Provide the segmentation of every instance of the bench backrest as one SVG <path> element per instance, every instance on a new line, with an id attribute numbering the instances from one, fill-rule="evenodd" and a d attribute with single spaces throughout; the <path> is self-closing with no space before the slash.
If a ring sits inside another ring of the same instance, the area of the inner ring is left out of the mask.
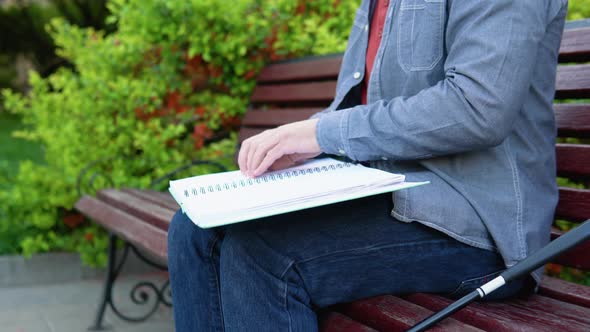
<path id="1" fill-rule="evenodd" d="M 244 117 L 239 136 L 240 142 L 249 137 L 271 128 L 284 124 L 305 119 L 329 105 L 334 96 L 337 76 L 342 59 L 341 54 L 321 57 L 312 57 L 272 64 L 268 66 L 260 73 L 251 101 L 251 107 Z M 584 64 L 590 61 L 590 27 L 565 29 L 560 51 L 554 108 L 560 141 L 556 146 L 558 176 L 590 186 L 590 145 L 580 144 L 590 139 L 590 64 Z M 560 197 L 555 218 L 575 222 L 580 222 L 590 218 L 590 190 L 586 189 L 560 188 Z M 556 263 L 590 271 L 590 241 L 556 259 Z M 554 227 L 551 238 L 558 237 L 562 232 Z"/>
<path id="2" fill-rule="evenodd" d="M 244 117 L 239 135 L 239 142 L 264 130 L 284 124 L 306 119 L 312 115 L 328 106 L 334 97 L 337 78 L 342 59 L 341 54 L 318 57 L 312 57 L 272 64 L 263 69 L 257 79 L 257 84 L 251 99 L 251 107 Z"/>
<path id="3" fill-rule="evenodd" d="M 554 107 L 558 131 L 559 142 L 556 146 L 557 166 L 557 175 L 584 185 L 588 188 L 590 184 L 590 146 L 583 143 L 589 143 L 590 133 L 590 64 L 586 64 L 590 59 L 590 27 L 565 29 L 563 37 L 559 57 L 559 64 L 557 76 L 555 102 Z M 581 222 L 590 218 L 590 190 L 561 187 L 559 201 L 556 213 L 556 218 L 573 222 Z M 590 271 L 590 241 L 557 258 L 557 263 Z M 562 233 L 554 227 L 552 234 L 553 239 Z"/>

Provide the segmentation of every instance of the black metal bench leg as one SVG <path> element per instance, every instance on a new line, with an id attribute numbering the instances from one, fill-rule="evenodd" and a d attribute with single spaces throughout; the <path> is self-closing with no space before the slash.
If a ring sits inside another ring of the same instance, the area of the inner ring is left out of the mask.
<path id="1" fill-rule="evenodd" d="M 108 263 L 107 272 L 103 289 L 103 293 L 99 305 L 98 310 L 96 314 L 94 323 L 87 330 L 94 331 L 100 331 L 108 329 L 103 324 L 103 319 L 107 304 L 111 303 L 112 289 L 114 281 L 115 280 L 119 270 L 116 266 L 116 242 L 117 238 L 112 232 L 109 236 Z"/>
<path id="2" fill-rule="evenodd" d="M 103 325 L 104 315 L 108 305 L 112 309 L 114 314 L 125 321 L 134 322 L 141 322 L 146 320 L 155 313 L 161 303 L 170 308 L 172 305 L 170 287 L 168 279 L 160 287 L 149 281 L 140 281 L 132 288 L 129 295 L 133 303 L 148 309 L 142 314 L 137 314 L 134 316 L 130 316 L 121 311 L 113 301 L 113 287 L 127 258 L 130 249 L 145 263 L 161 270 L 167 270 L 167 266 L 158 263 L 145 256 L 132 245 L 125 241 L 124 247 L 119 259 L 117 259 L 117 236 L 110 232 L 109 238 L 108 261 L 107 274 L 103 288 L 103 292 L 95 318 L 94 323 L 87 329 L 90 331 L 102 331 L 110 328 Z"/>

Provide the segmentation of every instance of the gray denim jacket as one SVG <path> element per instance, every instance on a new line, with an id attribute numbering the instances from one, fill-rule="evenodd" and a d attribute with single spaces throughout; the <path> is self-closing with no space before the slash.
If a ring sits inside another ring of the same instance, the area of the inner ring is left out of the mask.
<path id="1" fill-rule="evenodd" d="M 500 252 L 507 266 L 513 265 L 548 242 L 558 193 L 555 178 L 555 125 L 552 107 L 557 59 L 568 0 L 391 0 L 382 39 L 368 85 L 368 105 L 358 105 L 358 86 L 363 79 L 369 27 L 370 0 L 364 0 L 356 14 L 338 80 L 336 96 L 330 107 L 313 117 L 320 117 L 317 129 L 318 140 L 323 153 L 344 155 L 356 161 L 370 161 L 373 167 L 405 174 L 408 181 L 430 181 L 431 184 L 394 193 L 393 217 L 406 222 L 416 221 L 437 229 L 467 244 Z"/>

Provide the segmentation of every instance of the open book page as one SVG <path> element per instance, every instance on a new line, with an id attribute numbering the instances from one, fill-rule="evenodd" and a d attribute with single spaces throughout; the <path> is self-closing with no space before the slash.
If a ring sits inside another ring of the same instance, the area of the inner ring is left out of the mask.
<path id="1" fill-rule="evenodd" d="M 348 163 L 329 158 L 308 161 L 301 165 L 288 169 L 266 173 L 256 178 L 245 177 L 238 171 L 213 174 L 188 178 L 170 182 L 170 191 L 193 222 L 202 227 L 211 227 L 273 215 L 362 197 L 418 185 L 405 183 L 403 175 L 390 173 L 356 164 Z"/>

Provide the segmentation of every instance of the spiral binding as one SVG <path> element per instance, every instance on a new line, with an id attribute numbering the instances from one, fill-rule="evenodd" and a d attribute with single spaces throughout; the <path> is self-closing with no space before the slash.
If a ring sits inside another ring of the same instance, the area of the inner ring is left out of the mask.
<path id="1" fill-rule="evenodd" d="M 326 172 L 353 166 L 353 164 L 348 162 L 344 162 L 342 163 L 332 164 L 319 167 L 308 168 L 302 169 L 270 173 L 253 179 L 252 178 L 244 179 L 228 182 L 190 188 L 184 190 L 184 194 L 186 197 L 204 195 L 210 193 L 226 191 L 241 188 L 245 188 L 257 184 L 272 182 L 309 175 L 316 173 Z"/>

